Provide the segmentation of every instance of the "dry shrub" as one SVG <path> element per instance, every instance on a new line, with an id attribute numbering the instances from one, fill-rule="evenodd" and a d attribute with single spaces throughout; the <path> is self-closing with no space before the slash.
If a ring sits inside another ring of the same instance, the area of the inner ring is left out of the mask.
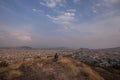
<path id="1" fill-rule="evenodd" d="M 56 62 L 53 61 L 53 57 L 48 57 L 50 58 L 42 59 L 26 60 L 24 61 L 13 64 L 12 64 L 6 68 L 3 72 L 4 73 L 1 78 L 4 80 L 6 77 L 7 79 L 5 80 L 102 80 L 102 78 L 94 71 L 88 66 L 83 63 L 80 62 L 76 60 L 71 59 L 71 58 L 64 57 L 58 58 L 60 59 Z M 0 69 L 1 71 L 1 67 Z M 1 73 L 0 75 L 1 77 Z"/>
<path id="2" fill-rule="evenodd" d="M 0 67 L 7 67 L 9 64 L 5 61 L 1 61 L 0 63 Z"/>

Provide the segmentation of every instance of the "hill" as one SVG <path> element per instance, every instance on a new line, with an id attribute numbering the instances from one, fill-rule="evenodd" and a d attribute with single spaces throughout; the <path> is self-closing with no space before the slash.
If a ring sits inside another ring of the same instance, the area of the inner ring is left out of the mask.
<path id="1" fill-rule="evenodd" d="M 50 58 L 42 59 L 38 59 L 40 58 L 34 59 L 25 60 L 23 61 L 11 64 L 9 66 L 5 67 L 1 67 L 0 70 L 0 80 L 104 80 L 97 72 L 92 69 L 87 65 L 77 60 L 71 59 L 72 58 L 60 57 L 60 59 L 56 62 L 54 61 L 52 57 L 48 57 Z"/>
<path id="2" fill-rule="evenodd" d="M 21 50 L 22 49 L 29 50 L 34 49 L 34 48 L 27 46 L 22 46 L 18 47 L 0 47 L 0 49 L 17 49 Z"/>

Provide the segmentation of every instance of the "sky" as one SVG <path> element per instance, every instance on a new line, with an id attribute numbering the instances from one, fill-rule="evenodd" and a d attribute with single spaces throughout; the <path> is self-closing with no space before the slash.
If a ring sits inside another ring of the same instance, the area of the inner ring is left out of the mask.
<path id="1" fill-rule="evenodd" d="M 75 48 L 104 48 L 119 47 L 120 45 L 120 0 L 0 0 L 0 47 L 4 47 L 25 46 L 30 46 L 36 48 L 64 47 Z"/>

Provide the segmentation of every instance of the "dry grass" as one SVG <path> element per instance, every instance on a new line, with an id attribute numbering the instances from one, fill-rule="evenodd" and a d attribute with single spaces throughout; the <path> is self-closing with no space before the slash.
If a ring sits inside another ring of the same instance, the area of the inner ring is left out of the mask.
<path id="1" fill-rule="evenodd" d="M 83 71 L 84 71 L 89 75 L 90 79 L 91 80 L 103 80 L 103 79 L 98 73 L 94 71 L 87 65 L 83 64 Z"/>
<path id="2" fill-rule="evenodd" d="M 120 74 L 117 74 L 113 72 L 112 73 L 105 69 L 100 67 L 94 67 L 92 66 L 94 70 L 98 72 L 102 77 L 104 77 L 105 80 L 120 80 Z"/>
<path id="3" fill-rule="evenodd" d="M 20 71 L 16 70 L 12 70 L 10 71 L 9 71 L 8 75 L 8 79 L 11 80 L 14 78 L 17 78 L 21 76 L 22 74 Z"/>
<path id="4" fill-rule="evenodd" d="M 1 71 L 1 69 L 3 70 L 0 74 L 0 80 L 6 80 L 4 79 L 9 80 L 102 80 L 102 77 L 90 68 L 89 66 L 82 63 L 76 60 L 71 59 L 71 58 L 62 57 L 61 56 L 57 62 L 54 61 L 52 57 L 50 57 L 46 59 L 41 59 L 27 60 L 13 64 L 9 65 L 8 67 L 3 69 L 4 68 L 0 68 Z"/>

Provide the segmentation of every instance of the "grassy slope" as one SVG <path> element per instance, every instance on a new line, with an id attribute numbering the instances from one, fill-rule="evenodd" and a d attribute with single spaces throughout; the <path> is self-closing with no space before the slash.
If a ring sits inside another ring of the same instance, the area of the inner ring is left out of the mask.
<path id="1" fill-rule="evenodd" d="M 103 80 L 101 76 L 96 72 L 93 70 L 87 65 L 76 60 L 71 59 L 71 58 L 62 57 L 59 59 L 60 60 L 56 62 L 52 59 L 54 58 L 41 59 L 27 60 L 20 62 L 9 65 L 8 67 L 0 68 L 0 80 Z"/>
<path id="2" fill-rule="evenodd" d="M 120 68 L 108 67 L 101 67 L 95 64 L 83 63 L 89 65 L 92 69 L 99 73 L 105 80 L 120 80 Z M 117 65 L 116 67 L 118 67 Z"/>
<path id="3" fill-rule="evenodd" d="M 92 66 L 92 68 L 96 71 L 106 80 L 120 80 L 120 74 L 119 73 L 120 71 L 118 69 L 117 71 L 112 68 L 107 68 L 109 69 L 98 67 Z"/>

